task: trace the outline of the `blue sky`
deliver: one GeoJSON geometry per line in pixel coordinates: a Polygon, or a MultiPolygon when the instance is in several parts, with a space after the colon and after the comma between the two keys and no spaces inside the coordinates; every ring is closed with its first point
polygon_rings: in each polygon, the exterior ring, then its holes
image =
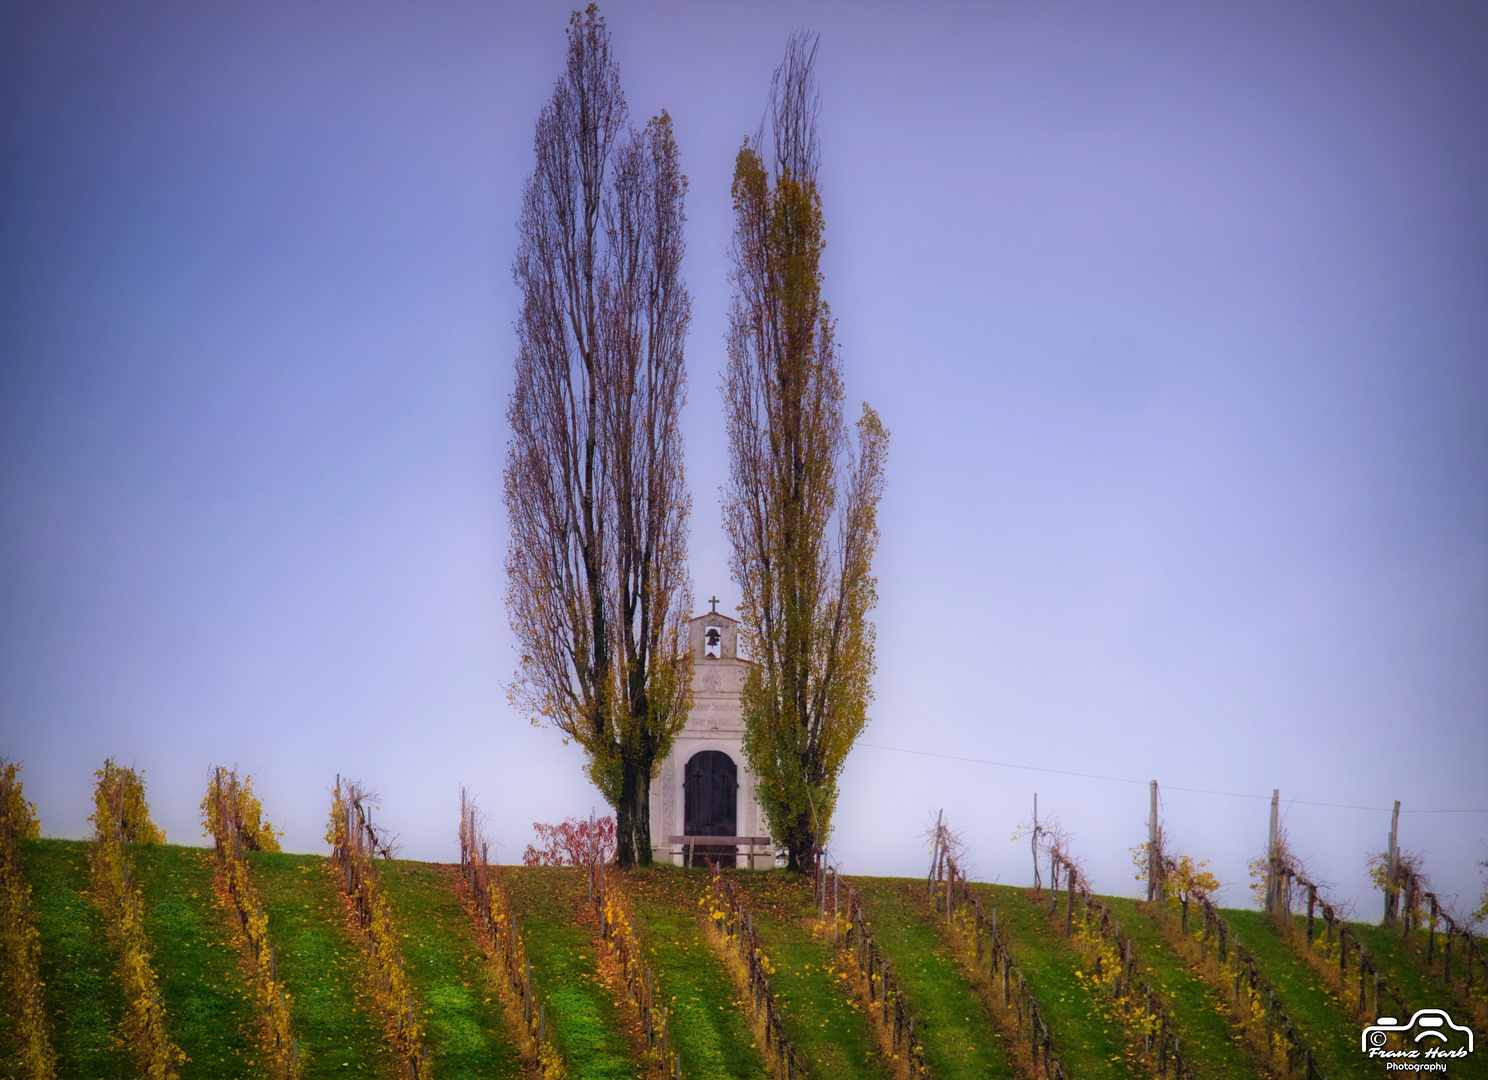
{"type": "MultiPolygon", "coordinates": [[[[760,121],[770,74],[792,28],[820,30],[826,270],[851,402],[870,401],[892,432],[879,576],[877,699],[870,728],[846,767],[834,846],[848,872],[920,873],[924,818],[941,807],[965,829],[984,877],[1025,881],[1027,848],[1008,839],[1036,793],[1070,830],[1098,888],[1128,891],[1127,848],[1142,841],[1149,777],[1163,783],[1165,821],[1182,849],[1210,862],[1242,903],[1245,861],[1263,848],[1269,791],[1280,787],[1293,846],[1372,917],[1363,858],[1385,841],[1386,812],[1394,798],[1408,811],[1488,809],[1488,12],[1481,3],[1350,3],[861,5],[605,5],[633,119],[670,111],[690,182],[687,279],[694,297],[687,424],[694,594],[735,603],[717,505],[727,466],[719,400],[733,155],[760,121]],[[908,755],[887,746],[1135,780],[1111,782],[908,755]]],[[[327,790],[338,770],[370,782],[413,857],[453,858],[459,783],[479,791],[507,857],[517,858],[534,822],[587,812],[596,802],[575,750],[510,710],[503,690],[516,665],[503,607],[501,479],[517,298],[509,273],[534,121],[563,60],[565,5],[13,4],[0,5],[0,751],[17,758],[51,835],[84,835],[90,774],[107,754],[145,768],[157,821],[189,841],[210,764],[249,770],[293,848],[320,851],[327,790]]],[[[1401,835],[1446,893],[1477,894],[1488,813],[1405,813],[1401,835]]]]}

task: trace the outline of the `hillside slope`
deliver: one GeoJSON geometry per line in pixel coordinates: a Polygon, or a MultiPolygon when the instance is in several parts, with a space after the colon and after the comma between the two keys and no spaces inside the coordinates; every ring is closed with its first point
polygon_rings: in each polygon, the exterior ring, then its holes
{"type": "Polygon", "coordinates": [[[144,925],[151,944],[151,955],[171,1039],[187,1057],[180,1067],[182,1080],[247,1080],[264,1075],[265,1067],[252,991],[239,964],[238,948],[213,888],[213,856],[205,849],[172,845],[134,845],[130,852],[143,898],[144,925]]]}
{"type": "Polygon", "coordinates": [[[450,1080],[514,1080],[522,1075],[521,1063],[502,1011],[494,971],[485,963],[470,920],[457,895],[454,867],[397,860],[384,868],[380,880],[393,908],[405,939],[404,962],[411,984],[421,1000],[426,1042],[432,1052],[436,1076],[450,1080]]]}
{"type": "Polygon", "coordinates": [[[115,1039],[126,1012],[122,989],[115,970],[116,956],[108,941],[101,912],[85,894],[89,888],[88,842],[46,839],[21,841],[22,864],[32,889],[41,944],[41,965],[60,1077],[105,1080],[133,1080],[139,1069],[132,1055],[115,1039]]]}
{"type": "Polygon", "coordinates": [[[397,1071],[383,1038],[381,1023],[371,999],[372,987],[364,957],[345,926],[345,913],[328,860],[320,856],[256,852],[248,854],[254,880],[268,917],[269,935],[278,953],[278,970],[291,998],[291,1024],[298,1040],[306,1080],[354,1075],[393,1080],[397,1071]]]}
{"type": "Polygon", "coordinates": [[[990,1011],[941,936],[923,883],[904,879],[853,878],[870,920],[870,929],[904,989],[908,1006],[922,1027],[916,1031],[928,1064],[939,1080],[1013,1077],[1014,1069],[990,1011]]]}
{"type": "MultiPolygon", "coordinates": [[[[265,909],[307,1080],[354,1076],[393,1080],[397,1077],[366,956],[351,929],[333,867],[321,856],[252,853],[247,857],[265,909]]],[[[181,1080],[250,1080],[265,1074],[257,1016],[232,929],[213,890],[213,861],[205,849],[160,845],[131,849],[171,1037],[187,1054],[181,1080]]],[[[403,956],[431,1050],[435,1080],[522,1080],[525,1074],[495,985],[449,866],[398,860],[383,866],[382,879],[404,938],[403,956]]],[[[672,1042],[688,1080],[760,1080],[775,1073],[700,904],[710,887],[708,871],[658,867],[613,877],[634,913],[639,947],[654,980],[655,1000],[670,1010],[672,1042]]],[[[646,1074],[645,1040],[594,922],[581,870],[507,867],[500,871],[512,898],[549,1028],[574,1080],[629,1080],[646,1074]]],[[[123,1080],[139,1072],[120,1035],[124,1006],[112,949],[89,891],[88,843],[47,839],[22,843],[23,865],[34,894],[49,1012],[63,1080],[123,1080]]],[[[813,911],[811,882],[780,872],[733,872],[758,931],[789,1037],[811,1065],[814,1080],[888,1080],[904,1070],[876,1044],[849,955],[836,948],[813,911]]],[[[916,1037],[937,1080],[1013,1080],[1021,1068],[988,1004],[988,987],[956,952],[920,881],[856,878],[876,941],[892,965],[917,1023],[916,1037]]],[[[1151,1074],[1100,992],[1081,973],[1088,959],[1027,889],[974,884],[989,919],[993,910],[1048,1023],[1058,1055],[1079,1080],[1138,1080],[1151,1074]]],[[[1196,976],[1195,961],[1160,913],[1120,897],[1105,901],[1133,940],[1142,975],[1161,989],[1199,1080],[1247,1080],[1262,1073],[1238,1036],[1225,991],[1196,976]]],[[[1255,956],[1330,1080],[1379,1075],[1358,1051],[1361,1020],[1304,954],[1301,935],[1284,934],[1257,911],[1224,911],[1224,917],[1255,956]]],[[[1392,931],[1357,926],[1379,964],[1415,1007],[1447,1007],[1462,993],[1392,931]]],[[[1488,1048],[1453,1067],[1453,1075],[1488,1078],[1488,1048]]],[[[0,1062],[0,1080],[15,1070],[0,1062]]]]}

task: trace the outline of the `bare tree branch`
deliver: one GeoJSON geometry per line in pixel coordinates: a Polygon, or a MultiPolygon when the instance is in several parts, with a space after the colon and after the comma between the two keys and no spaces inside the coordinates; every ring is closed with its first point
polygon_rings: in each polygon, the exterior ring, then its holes
{"type": "Polygon", "coordinates": [[[632,130],[604,22],[593,5],[570,21],[568,63],[535,127],[536,165],[525,190],[514,276],[523,293],[515,387],[508,410],[512,433],[504,487],[512,540],[507,553],[508,613],[523,652],[511,699],[537,722],[547,722],[585,748],[590,777],[617,812],[620,863],[650,862],[649,784],[691,704],[682,620],[690,605],[686,560],[688,514],[679,415],[685,396],[684,344],[692,303],[681,278],[686,179],[680,172],[670,119],[664,112],[639,131],[632,130]]]}

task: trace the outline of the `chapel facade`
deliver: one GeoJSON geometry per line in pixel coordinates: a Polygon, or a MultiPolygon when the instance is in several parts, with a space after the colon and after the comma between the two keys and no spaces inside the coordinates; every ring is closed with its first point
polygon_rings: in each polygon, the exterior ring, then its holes
{"type": "Polygon", "coordinates": [[[755,797],[755,782],[742,753],[743,723],[740,695],[752,663],[738,656],[738,621],[713,610],[688,621],[694,703],[686,723],[651,786],[651,837],[654,860],[681,864],[686,857],[763,869],[774,865],[774,849],[768,842],[768,826],[755,797]],[[760,841],[756,844],[707,844],[709,836],[760,841]]]}

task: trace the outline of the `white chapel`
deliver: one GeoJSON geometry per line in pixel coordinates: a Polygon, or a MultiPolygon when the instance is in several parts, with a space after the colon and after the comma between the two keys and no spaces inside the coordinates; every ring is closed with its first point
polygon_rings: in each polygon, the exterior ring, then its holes
{"type": "Polygon", "coordinates": [[[755,798],[754,780],[742,753],[743,722],[740,696],[751,662],[738,656],[738,621],[717,612],[714,599],[714,610],[688,621],[694,703],[687,721],[651,786],[651,829],[654,860],[679,864],[691,858],[764,868],[774,866],[774,848],[770,845],[765,817],[755,798]],[[706,837],[731,838],[731,843],[707,844],[706,837]]]}

